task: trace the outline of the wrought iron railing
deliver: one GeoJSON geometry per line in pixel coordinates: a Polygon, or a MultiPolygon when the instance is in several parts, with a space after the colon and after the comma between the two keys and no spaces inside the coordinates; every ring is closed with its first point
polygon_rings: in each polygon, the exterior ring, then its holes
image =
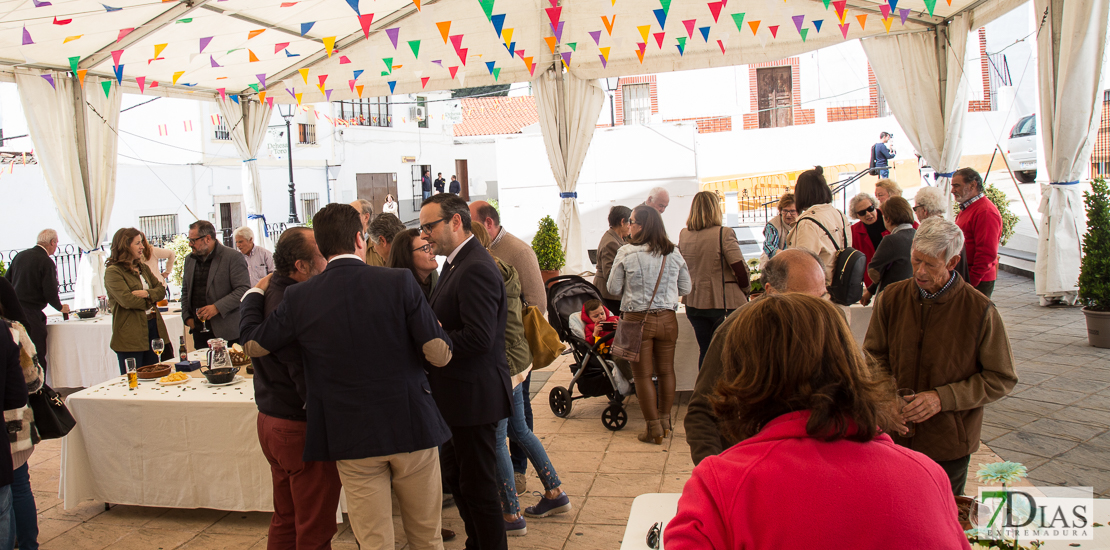
{"type": "MultiPolygon", "coordinates": [[[[80,258],[84,253],[76,245],[75,244],[60,245],[52,257],[57,267],[57,276],[59,287],[59,292],[64,299],[74,292],[80,258]]],[[[21,250],[9,250],[0,253],[0,257],[4,260],[6,267],[10,270],[11,262],[21,250]]]]}

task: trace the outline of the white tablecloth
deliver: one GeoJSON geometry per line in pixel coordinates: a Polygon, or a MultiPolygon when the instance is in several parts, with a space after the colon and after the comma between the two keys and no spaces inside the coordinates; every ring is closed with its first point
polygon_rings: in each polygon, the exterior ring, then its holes
{"type": "Polygon", "coordinates": [[[129,391],[124,380],[117,374],[116,379],[71,395],[66,402],[78,424],[62,442],[60,494],[67,509],[86,499],[118,504],[182,508],[205,508],[235,511],[272,511],[272,485],[270,468],[259,445],[256,429],[257,410],[250,379],[228,387],[209,388],[196,377],[183,386],[161,386],[154,382],[141,382],[138,389],[129,391]]]}
{"type": "MultiPolygon", "coordinates": [[[[47,383],[53,387],[90,387],[120,376],[116,353],[110,347],[112,332],[112,317],[99,315],[91,319],[80,319],[72,314],[69,321],[62,321],[60,316],[48,316],[47,335],[47,383]]],[[[166,343],[166,347],[176,352],[180,337],[186,334],[180,312],[174,313],[165,312],[163,318],[171,341],[166,343]]]]}

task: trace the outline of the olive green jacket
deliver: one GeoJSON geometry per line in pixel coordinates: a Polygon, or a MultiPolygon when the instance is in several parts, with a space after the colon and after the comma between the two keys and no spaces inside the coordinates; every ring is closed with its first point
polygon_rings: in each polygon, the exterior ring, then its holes
{"type": "Polygon", "coordinates": [[[506,289],[507,311],[507,319],[505,337],[505,348],[511,377],[524,371],[532,362],[531,352],[525,334],[522,318],[522,303],[521,299],[522,287],[518,273],[516,269],[498,258],[494,258],[502,274],[506,289]]]}
{"type": "MultiPolygon", "coordinates": [[[[113,334],[110,344],[111,349],[118,352],[136,352],[149,350],[151,346],[148,329],[146,311],[165,298],[166,292],[164,285],[157,279],[145,264],[140,263],[141,275],[147,280],[149,298],[142,298],[132,295],[131,291],[144,289],[139,275],[119,264],[110,265],[105,271],[104,280],[112,313],[113,334]]],[[[173,348],[174,342],[169,339],[168,332],[160,314],[155,316],[159,334],[169,348],[173,348]]]]}

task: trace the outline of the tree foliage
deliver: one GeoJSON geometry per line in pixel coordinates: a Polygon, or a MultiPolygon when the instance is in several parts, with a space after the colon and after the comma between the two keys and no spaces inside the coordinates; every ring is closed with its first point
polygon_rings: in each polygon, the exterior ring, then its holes
{"type": "Polygon", "coordinates": [[[1080,301],[1093,311],[1110,311],[1110,187],[1104,179],[1100,178],[1092,182],[1091,189],[1083,194],[1087,212],[1087,233],[1083,240],[1083,256],[1078,284],[1080,301]]]}
{"type": "Polygon", "coordinates": [[[554,220],[548,215],[539,221],[539,228],[532,242],[532,247],[536,254],[540,269],[553,271],[561,269],[565,264],[565,253],[562,247],[558,228],[554,220]]]}

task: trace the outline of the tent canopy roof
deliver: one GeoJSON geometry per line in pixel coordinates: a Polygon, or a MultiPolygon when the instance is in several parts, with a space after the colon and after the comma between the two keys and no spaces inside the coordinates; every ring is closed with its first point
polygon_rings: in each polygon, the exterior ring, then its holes
{"type": "Polygon", "coordinates": [[[925,0],[839,0],[731,1],[610,0],[564,0],[558,8],[555,0],[191,0],[183,1],[105,0],[14,0],[0,22],[0,70],[9,74],[20,67],[67,70],[76,62],[78,69],[105,76],[121,75],[126,91],[179,95],[256,94],[252,84],[279,103],[311,102],[527,81],[560,57],[580,78],[600,78],[772,61],[850,40],[879,34],[926,30],[965,9],[985,9],[999,14],[1021,3],[1017,0],[957,0],[932,2],[932,16],[925,0]],[[335,44],[330,57],[324,44],[335,44]]]}

